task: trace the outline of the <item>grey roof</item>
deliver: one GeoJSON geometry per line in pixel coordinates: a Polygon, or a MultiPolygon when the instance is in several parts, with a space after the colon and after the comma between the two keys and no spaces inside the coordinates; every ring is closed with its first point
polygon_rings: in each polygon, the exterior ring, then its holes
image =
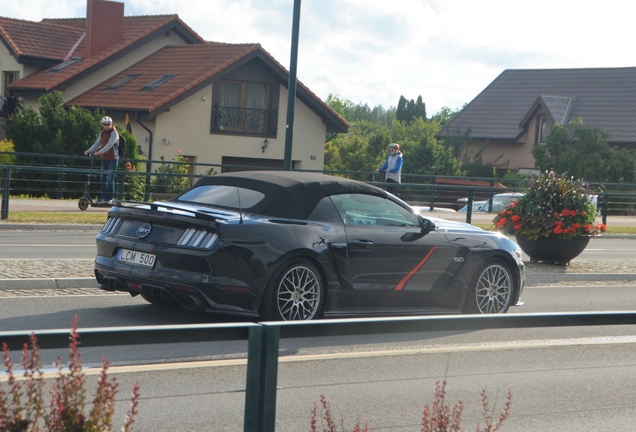
{"type": "Polygon", "coordinates": [[[437,134],[438,138],[448,136],[454,131],[462,131],[471,130],[470,136],[474,139],[515,140],[523,131],[522,127],[538,101],[546,108],[555,122],[565,124],[573,119],[582,118],[584,124],[589,124],[606,130],[610,135],[610,143],[636,143],[636,67],[622,68],[552,69],[517,70],[505,70],[451,121],[437,134]]]}
{"type": "MultiPolygon", "coordinates": [[[[570,115],[573,108],[576,97],[569,97],[547,96],[542,95],[539,99],[551,116],[553,121],[563,125],[568,123],[570,119],[570,115]]],[[[520,126],[524,126],[521,123],[520,126]]]]}

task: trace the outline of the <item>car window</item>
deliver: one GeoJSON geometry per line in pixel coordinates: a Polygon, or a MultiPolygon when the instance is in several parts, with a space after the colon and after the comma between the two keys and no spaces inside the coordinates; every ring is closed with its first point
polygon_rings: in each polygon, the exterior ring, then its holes
{"type": "Polygon", "coordinates": [[[334,204],[330,198],[326,197],[321,200],[316,206],[308,218],[309,221],[325,222],[330,223],[337,223],[342,224],[343,222],[334,204]]]}
{"type": "Polygon", "coordinates": [[[176,199],[180,201],[210,205],[231,208],[231,209],[250,208],[260,202],[266,196],[261,192],[240,187],[223,185],[202,185],[194,188],[184,193],[176,199]]]}
{"type": "Polygon", "coordinates": [[[419,226],[420,224],[418,217],[408,210],[389,199],[371,195],[359,194],[342,194],[331,196],[335,207],[346,225],[366,225],[389,226],[419,226]]]}

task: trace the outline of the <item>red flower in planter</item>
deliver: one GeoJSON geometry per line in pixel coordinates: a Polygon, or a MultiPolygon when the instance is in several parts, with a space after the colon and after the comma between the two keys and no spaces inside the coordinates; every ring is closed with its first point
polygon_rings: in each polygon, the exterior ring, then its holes
{"type": "Polygon", "coordinates": [[[498,229],[499,228],[501,228],[508,222],[507,218],[501,218],[497,224],[498,229]]]}

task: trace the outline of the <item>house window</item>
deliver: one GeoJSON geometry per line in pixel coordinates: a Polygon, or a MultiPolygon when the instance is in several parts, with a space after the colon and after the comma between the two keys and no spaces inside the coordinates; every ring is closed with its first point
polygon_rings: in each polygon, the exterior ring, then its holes
{"type": "Polygon", "coordinates": [[[539,117],[539,127],[537,144],[545,144],[547,141],[547,137],[551,134],[552,125],[547,117],[539,117]]]}
{"type": "Polygon", "coordinates": [[[20,72],[15,71],[13,72],[5,71],[3,72],[2,81],[2,88],[0,89],[1,93],[1,94],[6,96],[6,90],[9,85],[16,81],[20,79],[20,72]]]}
{"type": "Polygon", "coordinates": [[[56,73],[76,63],[81,60],[82,60],[82,57],[74,57],[50,69],[49,73],[56,73]]]}
{"type": "Polygon", "coordinates": [[[270,84],[265,83],[224,81],[219,84],[219,97],[215,109],[215,131],[232,131],[253,134],[274,134],[276,125],[276,110],[270,110],[270,84]]]}
{"type": "Polygon", "coordinates": [[[165,74],[165,75],[150,82],[145,85],[144,86],[142,90],[147,91],[152,91],[158,87],[164,84],[179,75],[177,74],[165,74]]]}
{"type": "Polygon", "coordinates": [[[128,74],[128,75],[114,83],[108,86],[106,89],[113,90],[117,89],[121,87],[131,81],[140,76],[140,74],[128,74]]]}

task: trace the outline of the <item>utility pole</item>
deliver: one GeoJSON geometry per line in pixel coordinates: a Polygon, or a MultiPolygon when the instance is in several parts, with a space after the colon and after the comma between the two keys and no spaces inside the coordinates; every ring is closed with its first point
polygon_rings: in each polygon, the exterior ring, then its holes
{"type": "Polygon", "coordinates": [[[297,64],[300,14],[301,0],[294,0],[293,18],[291,51],[288,86],[288,93],[287,112],[285,140],[284,161],[283,169],[289,171],[292,169],[292,159],[293,133],[295,105],[297,84],[297,64]]]}

